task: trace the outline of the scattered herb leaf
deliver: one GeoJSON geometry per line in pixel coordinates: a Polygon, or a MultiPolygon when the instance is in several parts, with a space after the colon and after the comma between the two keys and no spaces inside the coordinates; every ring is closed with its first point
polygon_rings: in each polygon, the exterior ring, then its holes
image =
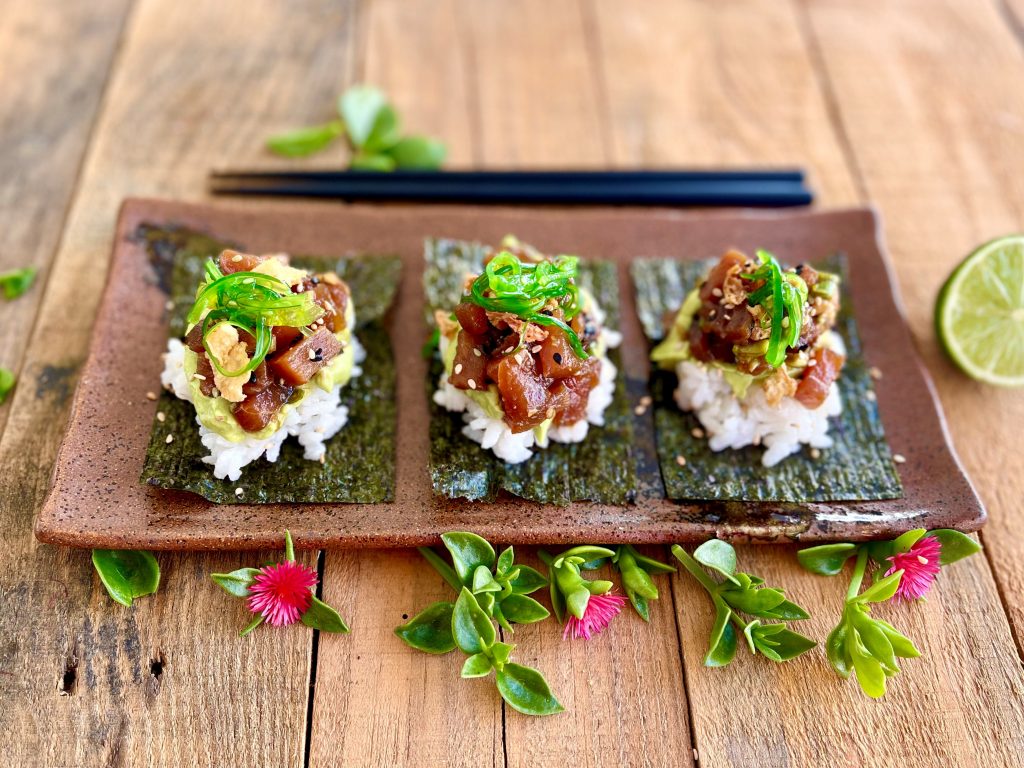
{"type": "Polygon", "coordinates": [[[30,288],[34,281],[38,271],[36,267],[26,267],[0,273],[0,286],[6,299],[12,300],[21,296],[30,288]]]}
{"type": "Polygon", "coordinates": [[[8,369],[0,366],[0,404],[4,403],[16,384],[16,376],[8,369]]]}
{"type": "Polygon", "coordinates": [[[131,606],[133,599],[139,597],[155,593],[158,589],[160,578],[160,568],[155,558],[150,552],[125,550],[92,550],[92,561],[102,583],[113,600],[127,607],[131,606]]]}
{"type": "Polygon", "coordinates": [[[320,151],[345,132],[344,123],[338,119],[325,124],[297,129],[270,137],[267,141],[267,147],[274,153],[288,157],[303,157],[320,151]]]}

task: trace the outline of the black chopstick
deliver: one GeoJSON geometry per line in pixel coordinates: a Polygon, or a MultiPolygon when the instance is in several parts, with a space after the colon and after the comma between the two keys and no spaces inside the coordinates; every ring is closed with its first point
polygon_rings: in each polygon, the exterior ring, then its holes
{"type": "Polygon", "coordinates": [[[398,171],[390,173],[350,171],[216,172],[210,175],[210,190],[216,194],[322,197],[348,200],[528,204],[740,206],[787,206],[808,205],[813,199],[800,170],[782,169],[776,170],[707,171],[398,171]]]}

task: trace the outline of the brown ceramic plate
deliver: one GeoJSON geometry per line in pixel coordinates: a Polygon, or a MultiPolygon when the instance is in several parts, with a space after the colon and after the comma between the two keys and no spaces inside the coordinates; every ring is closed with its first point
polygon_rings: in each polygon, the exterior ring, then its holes
{"type": "MultiPolygon", "coordinates": [[[[713,536],[755,541],[863,540],[919,527],[973,530],[984,524],[985,512],[952,450],[930,381],[913,349],[882,253],[875,214],[867,210],[785,214],[403,206],[371,207],[316,203],[288,204],[202,205],[153,200],[128,200],[121,211],[108,283],[54,474],[53,487],[36,523],[37,538],[48,543],[97,548],[193,549],[246,549],[279,546],[286,528],[308,547],[407,546],[436,543],[443,531],[466,528],[503,543],[532,544],[696,541],[713,536]],[[496,242],[510,231],[544,250],[614,260],[620,265],[623,369],[634,383],[647,381],[647,348],[636,315],[627,269],[630,258],[641,256],[708,258],[728,247],[766,247],[797,263],[842,250],[849,258],[850,291],[868,362],[886,372],[877,385],[878,402],[891,449],[907,458],[899,468],[906,495],[897,500],[804,504],[675,502],[661,498],[621,507],[579,502],[566,507],[547,506],[512,498],[486,503],[441,499],[432,494],[428,471],[428,411],[421,346],[426,333],[423,317],[422,262],[425,235],[496,242]],[[404,261],[403,281],[388,323],[399,371],[395,502],[386,504],[216,505],[189,493],[164,491],[141,483],[139,478],[155,408],[144,393],[157,388],[166,331],[163,296],[142,248],[130,237],[143,222],[187,226],[255,250],[338,255],[355,252],[398,253],[404,261]],[[116,331],[131,326],[131,337],[116,331]]],[[[636,445],[640,455],[652,455],[653,446],[636,445]]],[[[650,429],[637,429],[638,440],[649,440],[650,429]]]]}

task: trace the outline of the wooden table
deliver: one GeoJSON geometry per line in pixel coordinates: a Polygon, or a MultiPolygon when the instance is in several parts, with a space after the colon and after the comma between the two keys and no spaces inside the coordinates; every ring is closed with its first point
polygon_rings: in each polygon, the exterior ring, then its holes
{"type": "MultiPolygon", "coordinates": [[[[8,549],[0,564],[0,754],[10,766],[401,766],[407,765],[1010,766],[1024,761],[1024,677],[1021,666],[1024,466],[1018,445],[1024,418],[1024,393],[985,388],[956,373],[938,351],[930,319],[935,293],[950,268],[978,242],[1021,228],[1024,215],[1024,2],[1020,0],[647,0],[643,4],[611,0],[327,0],[295,3],[242,0],[97,0],[87,3],[9,3],[0,17],[0,266],[39,265],[41,283],[17,302],[0,302],[0,363],[20,373],[14,400],[0,409],[0,523],[8,549]],[[570,167],[795,164],[808,166],[822,206],[873,204],[881,211],[916,345],[933,373],[958,450],[990,511],[984,553],[947,570],[927,603],[885,612],[918,642],[926,656],[908,661],[883,702],[872,702],[830,672],[821,647],[785,666],[741,653],[729,669],[711,671],[700,666],[712,614],[705,594],[685,575],[663,580],[650,626],[629,614],[591,644],[562,642],[554,621],[516,633],[520,658],[545,670],[568,712],[534,720],[502,708],[491,684],[458,680],[458,660],[412,653],[391,635],[405,614],[446,594],[446,588],[415,552],[324,553],[325,596],[351,622],[352,635],[316,637],[300,626],[237,638],[246,611],[209,583],[207,575],[260,561],[262,554],[161,556],[162,588],[127,611],[110,602],[85,552],[40,546],[32,537],[32,520],[45,492],[106,268],[117,207],[128,194],[204,199],[204,176],[212,166],[278,165],[261,147],[271,132],[330,118],[335,95],[360,80],[388,90],[410,128],[444,138],[452,167],[570,167]]],[[[784,586],[815,615],[805,630],[823,639],[839,613],[844,585],[800,572],[790,548],[740,548],[742,566],[784,586]]],[[[341,148],[312,164],[341,164],[341,148]]]]}

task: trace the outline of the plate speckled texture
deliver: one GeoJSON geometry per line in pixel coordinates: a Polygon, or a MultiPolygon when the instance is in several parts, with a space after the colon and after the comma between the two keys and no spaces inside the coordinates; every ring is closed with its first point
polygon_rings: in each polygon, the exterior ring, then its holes
{"type": "Polygon", "coordinates": [[[307,547],[396,547],[438,543],[441,532],[464,528],[505,543],[534,544],[698,541],[712,536],[753,541],[860,540],[891,535],[917,527],[975,530],[985,522],[984,510],[952,451],[930,381],[916,355],[898,305],[879,242],[877,217],[869,210],[790,213],[753,213],[475,208],[463,206],[346,206],[328,203],[191,204],[154,200],[127,200],[122,208],[107,285],[47,500],[37,518],[36,535],[43,542],[83,547],[211,550],[280,547],[286,527],[307,547]],[[711,258],[730,246],[748,250],[764,246],[796,262],[843,250],[851,264],[848,298],[854,305],[868,363],[885,371],[876,386],[880,410],[892,451],[907,457],[899,469],[906,495],[895,500],[804,504],[721,502],[675,502],[665,499],[654,447],[652,410],[636,417],[634,428],[641,481],[636,504],[618,506],[578,502],[558,508],[504,496],[491,503],[441,499],[432,494],[428,468],[428,405],[424,382],[427,363],[419,353],[427,331],[422,306],[423,237],[434,236],[493,242],[510,232],[542,249],[616,261],[620,273],[624,372],[632,404],[647,391],[647,347],[636,313],[627,266],[634,257],[711,258]],[[166,331],[165,296],[142,248],[129,237],[142,222],[184,225],[256,250],[323,254],[398,253],[404,261],[402,286],[387,323],[396,358],[398,411],[395,501],[383,504],[218,505],[191,494],[150,488],[138,480],[156,404],[144,396],[157,387],[166,331]],[[130,338],[116,329],[132,327],[130,338]]]}

